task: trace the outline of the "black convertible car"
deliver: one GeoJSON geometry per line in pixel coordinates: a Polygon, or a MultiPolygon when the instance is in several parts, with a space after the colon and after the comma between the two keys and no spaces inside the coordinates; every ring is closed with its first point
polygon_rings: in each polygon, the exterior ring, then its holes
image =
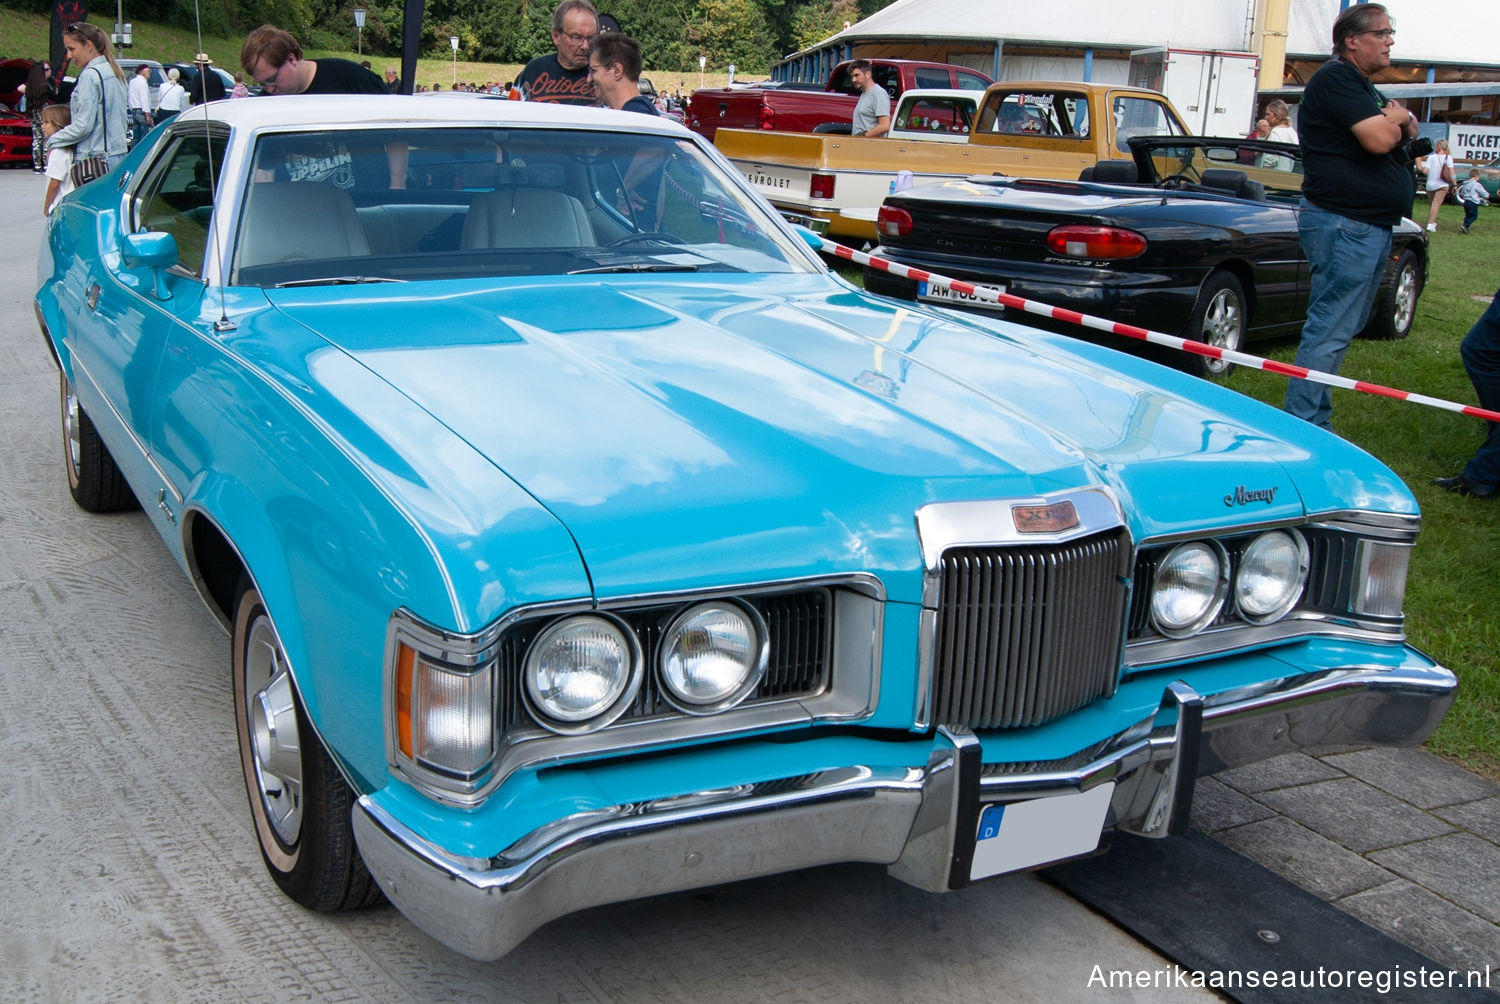
{"type": "MultiPolygon", "coordinates": [[[[1130,140],[1134,161],[1102,161],[1076,181],[981,176],[917,186],[887,198],[879,212],[880,257],[955,278],[998,287],[1014,295],[1236,350],[1252,339],[1298,334],[1306,313],[1309,272],[1296,229],[1302,170],[1297,146],[1248,140],[1192,137],[1140,137],[1130,140]]],[[[1380,293],[1364,328],[1366,337],[1403,338],[1409,331],[1428,267],[1427,237],[1419,225],[1405,218],[1397,225],[1380,293]]],[[[978,310],[1002,310],[940,286],[917,282],[866,267],[864,280],[869,291],[978,310]]],[[[1207,376],[1223,373],[1229,363],[1162,349],[1157,358],[1207,376]]],[[[1042,326],[1052,323],[1028,313],[1014,318],[1042,326]]],[[[1067,332],[1100,337],[1079,327],[1067,332]]]]}

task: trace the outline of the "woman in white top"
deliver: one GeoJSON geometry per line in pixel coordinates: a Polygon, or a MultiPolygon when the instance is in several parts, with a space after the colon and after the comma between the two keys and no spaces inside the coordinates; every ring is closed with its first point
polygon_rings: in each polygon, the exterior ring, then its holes
{"type": "Polygon", "coordinates": [[[1435,232],[1437,228],[1436,223],[1439,209],[1449,189],[1454,183],[1455,176],[1453,172],[1454,162],[1449,153],[1449,147],[1446,141],[1439,139],[1435,145],[1434,152],[1425,159],[1423,170],[1426,177],[1426,188],[1429,204],[1429,216],[1427,227],[1428,232],[1435,232]]]}
{"type": "Polygon", "coordinates": [[[186,90],[180,85],[180,71],[175,67],[167,70],[167,83],[161,87],[158,104],[158,111],[162,116],[178,113],[188,106],[188,98],[186,90]]]}
{"type": "MultiPolygon", "coordinates": [[[[1290,123],[1290,109],[1286,102],[1280,99],[1274,99],[1267,106],[1263,119],[1270,127],[1268,133],[1264,138],[1270,141],[1299,145],[1299,136],[1290,123]]],[[[1259,160],[1260,167],[1289,172],[1295,168],[1295,161],[1291,157],[1268,153],[1261,156],[1259,160]]]]}
{"type": "Polygon", "coordinates": [[[1286,102],[1280,99],[1274,99],[1267,105],[1265,117],[1271,128],[1267,139],[1271,141],[1298,144],[1299,140],[1298,134],[1291,124],[1290,117],[1290,109],[1286,102]]]}

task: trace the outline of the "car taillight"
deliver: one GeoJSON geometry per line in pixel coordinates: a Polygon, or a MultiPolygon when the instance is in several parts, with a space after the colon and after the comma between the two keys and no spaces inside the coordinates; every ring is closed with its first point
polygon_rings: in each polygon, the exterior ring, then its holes
{"type": "Polygon", "coordinates": [[[775,114],[773,109],[766,105],[762,105],[759,116],[760,129],[774,130],[775,126],[775,114]]]}
{"type": "Polygon", "coordinates": [[[814,199],[830,199],[834,198],[835,180],[835,175],[814,173],[811,178],[810,189],[810,197],[814,199]]]}
{"type": "Polygon", "coordinates": [[[1144,235],[1127,229],[1102,226],[1076,225],[1063,225],[1055,228],[1049,232],[1046,241],[1049,250],[1058,255],[1090,259],[1125,259],[1138,256],[1146,250],[1147,242],[1144,235]]]}
{"type": "Polygon", "coordinates": [[[877,229],[882,236],[900,237],[909,234],[913,227],[913,222],[909,213],[903,209],[883,205],[878,211],[877,224],[877,229]]]}

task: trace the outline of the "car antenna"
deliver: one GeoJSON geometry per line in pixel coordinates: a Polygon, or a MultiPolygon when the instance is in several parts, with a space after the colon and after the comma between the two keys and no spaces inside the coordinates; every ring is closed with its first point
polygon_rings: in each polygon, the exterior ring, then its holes
{"type": "MultiPolygon", "coordinates": [[[[194,0],[195,24],[198,44],[194,62],[198,73],[198,91],[203,100],[204,128],[209,179],[210,197],[214,206],[218,206],[217,178],[212,151],[212,136],[207,109],[209,103],[207,74],[212,61],[203,49],[198,0],[194,0]]],[[[222,333],[237,330],[237,324],[228,318],[227,313],[222,254],[219,237],[219,214],[216,210],[210,217],[210,245],[215,258],[217,282],[221,311],[220,318],[214,322],[214,331],[222,333]]]]}

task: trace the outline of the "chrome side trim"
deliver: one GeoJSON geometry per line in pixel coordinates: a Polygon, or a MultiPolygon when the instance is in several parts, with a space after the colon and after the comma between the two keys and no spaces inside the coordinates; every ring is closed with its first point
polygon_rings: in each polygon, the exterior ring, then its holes
{"type": "Polygon", "coordinates": [[[351,814],[360,854],[386,894],[411,921],[454,950],[481,961],[499,958],[549,920],[587,907],[837,862],[884,862],[897,879],[937,892],[965,884],[976,835],[975,814],[981,805],[1071,794],[1114,782],[1106,828],[1159,837],[1182,829],[1196,775],[1260,760],[1311,744],[1339,742],[1415,745],[1430,733],[1451,703],[1457,684],[1452,672],[1433,665],[1395,668],[1352,666],[1273,681],[1205,697],[1180,680],[1166,685],[1160,708],[1135,725],[1059,765],[1025,765],[1017,774],[986,773],[978,768],[983,739],[966,732],[939,730],[924,763],[874,768],[857,765],[748,785],[736,785],[570,814],[543,826],[489,860],[454,856],[414,833],[369,794],[360,798],[351,814]]]}
{"type": "MultiPolygon", "coordinates": [[[[71,356],[75,375],[81,371],[99,397],[111,411],[116,423],[131,439],[137,452],[150,466],[161,483],[157,490],[164,490],[171,493],[173,504],[180,507],[184,497],[177,487],[167,476],[156,461],[151,451],[125,420],[102,390],[98,382],[82,359],[74,352],[71,356]]],[[[143,510],[150,511],[143,505],[143,510]]]]}

